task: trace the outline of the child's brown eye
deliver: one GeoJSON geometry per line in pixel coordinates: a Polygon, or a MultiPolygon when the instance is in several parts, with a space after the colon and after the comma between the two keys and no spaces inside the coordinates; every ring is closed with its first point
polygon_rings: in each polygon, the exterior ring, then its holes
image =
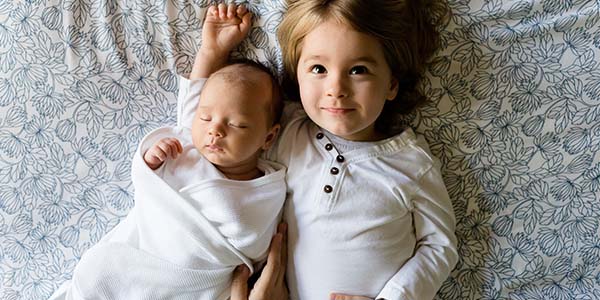
{"type": "Polygon", "coordinates": [[[321,74],[326,72],[326,69],[321,65],[315,65],[311,67],[311,72],[317,74],[321,74]]]}
{"type": "Polygon", "coordinates": [[[364,74],[368,72],[367,68],[363,66],[356,66],[352,68],[351,67],[350,74],[353,75],[364,74]]]}

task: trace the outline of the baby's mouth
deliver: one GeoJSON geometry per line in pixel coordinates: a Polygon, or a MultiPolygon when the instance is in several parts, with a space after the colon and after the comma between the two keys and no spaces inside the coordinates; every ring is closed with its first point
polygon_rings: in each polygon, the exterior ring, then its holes
{"type": "Polygon", "coordinates": [[[204,146],[210,151],[215,152],[223,152],[223,148],[215,144],[208,144],[204,146]]]}

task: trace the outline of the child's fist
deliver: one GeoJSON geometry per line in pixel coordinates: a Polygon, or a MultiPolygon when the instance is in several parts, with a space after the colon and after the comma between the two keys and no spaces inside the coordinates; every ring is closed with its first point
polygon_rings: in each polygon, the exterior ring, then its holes
{"type": "Polygon", "coordinates": [[[144,160],[149,167],[154,170],[161,166],[164,161],[169,157],[176,159],[179,154],[183,152],[183,148],[180,142],[175,138],[163,138],[146,151],[144,155],[144,160]]]}

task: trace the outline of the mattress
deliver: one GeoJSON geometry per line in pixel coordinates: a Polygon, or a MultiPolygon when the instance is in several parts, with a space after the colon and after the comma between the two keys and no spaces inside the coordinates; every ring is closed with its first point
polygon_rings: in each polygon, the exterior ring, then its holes
{"type": "MultiPolygon", "coordinates": [[[[459,262],[438,293],[437,299],[600,299],[600,25],[600,5],[598,1],[572,0],[450,0],[452,15],[443,32],[443,48],[431,62],[423,89],[432,101],[405,119],[411,126],[426,137],[434,154],[442,161],[444,178],[457,215],[459,262]]],[[[69,277],[82,254],[127,215],[134,203],[130,174],[132,156],[141,137],[156,127],[175,124],[178,75],[189,73],[199,43],[203,15],[211,0],[0,0],[0,299],[47,299],[58,286],[69,277]]],[[[245,2],[255,14],[254,28],[233,55],[259,59],[280,75],[283,67],[274,33],[286,8],[285,0],[256,0],[245,2]]]]}

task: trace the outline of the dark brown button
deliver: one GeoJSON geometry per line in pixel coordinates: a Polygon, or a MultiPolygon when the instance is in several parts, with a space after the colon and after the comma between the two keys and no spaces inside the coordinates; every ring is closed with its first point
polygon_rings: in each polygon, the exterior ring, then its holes
{"type": "Polygon", "coordinates": [[[324,188],[324,192],[327,193],[331,193],[333,189],[330,185],[325,185],[324,188]]]}
{"type": "Polygon", "coordinates": [[[339,169],[335,167],[333,167],[330,169],[330,173],[334,175],[337,175],[339,173],[339,169]]]}
{"type": "Polygon", "coordinates": [[[338,155],[336,158],[337,162],[344,162],[344,157],[342,155],[338,155]]]}
{"type": "Polygon", "coordinates": [[[333,145],[330,143],[329,143],[325,145],[325,149],[328,151],[329,151],[333,149],[333,145]]]}
{"type": "Polygon", "coordinates": [[[317,132],[316,138],[318,139],[322,139],[324,136],[324,134],[320,132],[318,134],[317,132]]]}

